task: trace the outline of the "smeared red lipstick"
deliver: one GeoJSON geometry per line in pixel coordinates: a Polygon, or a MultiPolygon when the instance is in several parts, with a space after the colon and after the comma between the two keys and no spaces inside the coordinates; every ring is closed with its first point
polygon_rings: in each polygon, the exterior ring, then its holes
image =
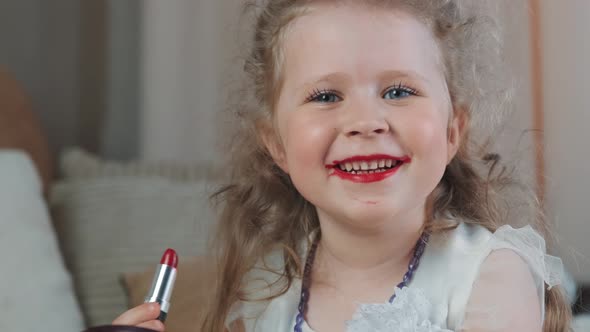
{"type": "Polygon", "coordinates": [[[370,183],[384,180],[394,175],[402,165],[412,162],[408,156],[399,157],[381,154],[374,154],[376,155],[360,156],[355,156],[341,160],[336,160],[330,165],[326,165],[326,168],[334,171],[329,176],[335,175],[342,179],[359,183],[370,183]],[[392,168],[386,167],[380,168],[376,173],[375,170],[366,170],[346,171],[341,169],[340,166],[347,163],[360,162],[373,162],[380,161],[383,160],[390,160],[396,164],[392,168]],[[369,171],[373,171],[373,173],[369,173],[369,171]]]}
{"type": "Polygon", "coordinates": [[[163,322],[166,320],[167,315],[170,305],[170,297],[171,297],[176,277],[178,262],[178,257],[175,250],[169,248],[164,253],[156,270],[149,293],[146,297],[144,302],[156,302],[160,304],[160,314],[157,319],[163,322]]]}
{"type": "Polygon", "coordinates": [[[178,257],[176,253],[173,249],[168,248],[163,255],[161,259],[160,264],[171,266],[174,268],[177,268],[178,262],[178,257]]]}

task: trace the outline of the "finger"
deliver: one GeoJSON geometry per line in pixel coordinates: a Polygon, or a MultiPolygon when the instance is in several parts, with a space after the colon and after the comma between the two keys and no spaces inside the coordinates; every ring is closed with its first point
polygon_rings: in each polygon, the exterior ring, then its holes
{"type": "Polygon", "coordinates": [[[133,326],[156,319],[160,312],[160,308],[158,303],[144,303],[125,312],[118,317],[113,321],[113,325],[133,325],[133,326]]]}
{"type": "Polygon", "coordinates": [[[137,325],[139,327],[150,329],[155,330],[153,331],[163,332],[165,331],[165,327],[163,323],[161,321],[157,320],[153,320],[137,325]]]}

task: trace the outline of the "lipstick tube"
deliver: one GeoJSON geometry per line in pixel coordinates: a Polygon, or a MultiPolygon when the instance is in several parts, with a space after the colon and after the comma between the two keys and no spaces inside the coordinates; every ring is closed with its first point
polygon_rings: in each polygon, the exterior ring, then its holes
{"type": "Polygon", "coordinates": [[[157,319],[163,322],[165,322],[170,306],[170,297],[171,297],[177,272],[178,258],[176,252],[172,249],[167,249],[164,254],[156,270],[149,293],[145,298],[145,303],[152,302],[156,302],[160,304],[160,314],[157,319]]]}

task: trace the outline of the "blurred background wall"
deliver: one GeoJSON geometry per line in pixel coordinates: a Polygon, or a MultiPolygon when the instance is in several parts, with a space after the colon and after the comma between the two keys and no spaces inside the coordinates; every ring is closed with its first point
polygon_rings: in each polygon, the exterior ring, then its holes
{"type": "Polygon", "coordinates": [[[587,91],[590,85],[590,0],[571,0],[563,1],[541,0],[541,27],[543,66],[543,101],[545,121],[545,152],[547,187],[547,209],[558,228],[560,246],[562,254],[573,274],[580,280],[590,283],[590,215],[587,209],[590,202],[590,177],[588,173],[590,162],[590,132],[588,128],[590,121],[590,96],[587,91]]]}
{"type": "Polygon", "coordinates": [[[175,0],[171,3],[155,0],[142,1],[141,56],[141,93],[140,100],[142,111],[140,156],[145,159],[208,160],[216,157],[218,149],[216,137],[217,129],[210,124],[215,122],[230,92],[229,79],[240,70],[238,27],[240,16],[240,1],[209,1],[175,0]]]}
{"type": "Polygon", "coordinates": [[[31,97],[33,107],[44,125],[52,148],[57,153],[62,147],[79,145],[91,151],[118,158],[132,158],[138,155],[139,126],[138,121],[139,63],[141,16],[139,1],[95,1],[62,0],[54,1],[34,0],[0,1],[0,64],[10,70],[24,85],[31,97]]]}
{"type": "Polygon", "coordinates": [[[0,1],[0,59],[0,63],[14,73],[25,86],[32,99],[33,106],[46,128],[54,147],[75,144],[78,140],[79,133],[77,126],[80,97],[80,68],[81,14],[80,1],[72,0],[49,1],[39,0],[24,0],[22,1],[0,1]]]}
{"type": "MultiPolygon", "coordinates": [[[[30,94],[34,109],[41,119],[55,153],[68,146],[79,146],[108,158],[210,162],[216,159],[218,130],[213,125],[227,97],[229,83],[239,70],[240,33],[236,31],[240,21],[240,1],[180,0],[76,1],[19,0],[0,2],[0,64],[14,73],[30,94]]],[[[517,80],[516,111],[500,141],[502,149],[512,150],[517,143],[528,152],[520,156],[528,175],[534,180],[538,168],[535,160],[534,135],[522,133],[535,127],[534,115],[544,118],[544,153],[547,211],[559,230],[557,237],[562,255],[569,269],[579,281],[590,282],[590,219],[585,208],[590,196],[590,178],[583,172],[590,162],[587,125],[590,121],[590,100],[584,90],[590,85],[590,2],[585,0],[538,0],[540,25],[537,30],[531,28],[530,18],[534,11],[529,1],[521,0],[505,7],[507,54],[508,63],[517,80]],[[531,36],[540,35],[539,49],[533,49],[531,36]],[[541,61],[536,69],[532,64],[536,55],[541,61]],[[535,82],[543,90],[535,92],[535,82]]]]}

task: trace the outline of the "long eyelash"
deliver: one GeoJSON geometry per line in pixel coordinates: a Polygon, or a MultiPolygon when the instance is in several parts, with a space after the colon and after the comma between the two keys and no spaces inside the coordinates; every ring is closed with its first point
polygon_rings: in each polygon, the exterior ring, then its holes
{"type": "Polygon", "coordinates": [[[400,81],[400,82],[386,89],[384,93],[385,93],[394,88],[400,90],[404,91],[413,95],[420,95],[420,92],[416,89],[400,81]]]}
{"type": "Polygon", "coordinates": [[[320,96],[320,95],[332,93],[333,94],[337,94],[337,92],[333,90],[325,89],[317,89],[317,88],[312,91],[312,93],[306,98],[306,102],[309,102],[320,96]]]}

